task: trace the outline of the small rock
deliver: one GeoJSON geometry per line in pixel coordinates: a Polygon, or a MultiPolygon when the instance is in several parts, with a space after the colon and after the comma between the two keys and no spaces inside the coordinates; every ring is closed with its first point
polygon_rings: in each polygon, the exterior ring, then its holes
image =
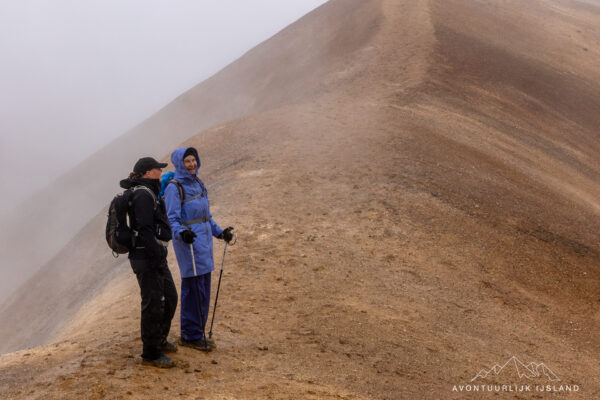
{"type": "Polygon", "coordinates": [[[213,359],[211,362],[211,363],[215,365],[219,363],[217,361],[213,359]]]}

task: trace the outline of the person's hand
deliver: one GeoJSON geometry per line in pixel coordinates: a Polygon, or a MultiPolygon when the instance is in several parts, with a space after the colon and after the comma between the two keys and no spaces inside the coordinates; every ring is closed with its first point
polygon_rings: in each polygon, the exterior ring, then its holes
{"type": "Polygon", "coordinates": [[[220,234],[218,238],[221,239],[222,239],[228,243],[233,239],[233,235],[232,231],[235,229],[232,227],[228,227],[220,234]]]}
{"type": "Polygon", "coordinates": [[[193,231],[189,230],[185,230],[180,233],[180,235],[181,237],[184,242],[190,244],[194,242],[194,238],[197,236],[193,231]]]}

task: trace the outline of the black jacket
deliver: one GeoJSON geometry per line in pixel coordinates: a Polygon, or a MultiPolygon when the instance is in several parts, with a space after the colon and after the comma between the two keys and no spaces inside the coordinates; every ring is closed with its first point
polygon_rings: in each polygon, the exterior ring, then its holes
{"type": "Polygon", "coordinates": [[[157,198],[160,191],[160,181],[156,180],[143,178],[133,179],[128,178],[121,181],[120,186],[125,189],[129,189],[138,186],[143,186],[151,191],[144,189],[135,190],[131,199],[132,204],[129,213],[131,227],[137,234],[135,248],[129,252],[129,258],[138,259],[148,259],[152,265],[158,265],[167,257],[167,252],[166,247],[162,246],[156,239],[166,242],[170,240],[172,235],[165,208],[164,201],[157,198]]]}

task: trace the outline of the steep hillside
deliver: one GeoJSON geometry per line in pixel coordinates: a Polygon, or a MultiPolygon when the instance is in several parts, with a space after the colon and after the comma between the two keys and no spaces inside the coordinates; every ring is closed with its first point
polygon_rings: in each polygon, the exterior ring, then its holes
{"type": "MultiPolygon", "coordinates": [[[[103,265],[104,250],[85,240],[89,253],[66,250],[21,291],[0,316],[18,326],[26,295],[37,281],[36,293],[50,293],[60,271],[88,271],[70,282],[92,282],[100,270],[112,272],[88,287],[88,295],[71,296],[69,291],[45,295],[44,303],[57,310],[55,324],[41,323],[50,334],[39,338],[50,345],[0,356],[0,393],[12,398],[163,398],[174,395],[186,398],[428,399],[571,396],[595,400],[600,394],[597,335],[600,304],[600,248],[598,244],[600,169],[596,155],[600,88],[596,66],[600,60],[600,13],[594,2],[557,0],[507,1],[332,1],[311,17],[321,28],[293,25],[286,30],[295,44],[319,31],[313,46],[332,45],[316,52],[340,61],[291,70],[289,86],[306,87],[302,72],[318,71],[312,87],[295,100],[203,130],[183,143],[198,147],[202,160],[201,175],[208,184],[216,222],[237,227],[240,240],[228,251],[215,331],[218,349],[208,356],[184,349],[175,355],[178,367],[165,372],[139,366],[138,289],[128,266],[103,265]],[[482,372],[515,356],[530,373],[522,378],[519,370],[487,375],[482,372]],[[531,385],[531,392],[494,392],[493,385],[531,385]],[[492,385],[492,393],[464,393],[465,385],[492,385]]],[[[82,232],[101,231],[100,217],[82,232]]],[[[180,329],[175,321],[172,336],[177,337],[180,329]]],[[[264,72],[281,66],[264,64],[264,72]]],[[[178,270],[172,254],[169,265],[178,270]]]]}
{"type": "MultiPolygon", "coordinates": [[[[381,16],[377,2],[346,1],[343,5],[336,3],[326,4],[264,43],[207,81],[191,90],[134,130],[101,151],[85,163],[57,182],[48,192],[36,197],[50,199],[42,204],[33,200],[28,215],[44,229],[27,231],[28,242],[20,239],[25,236],[26,225],[19,224],[16,230],[6,230],[11,234],[1,245],[11,249],[5,253],[7,266],[13,262],[20,274],[26,274],[27,267],[18,268],[22,262],[41,259],[46,250],[53,248],[66,239],[60,232],[76,233],[79,222],[103,209],[115,193],[119,192],[118,182],[129,173],[135,160],[142,154],[163,154],[186,138],[223,119],[234,119],[248,112],[301,101],[307,95],[313,101],[335,90],[342,79],[346,82],[356,80],[366,65],[368,55],[363,52],[363,44],[371,40],[378,28],[377,21],[381,16]],[[87,171],[103,171],[91,180],[87,171]],[[349,66],[352,61],[357,62],[355,66],[349,66]]],[[[86,239],[82,240],[79,234],[50,261],[0,307],[0,334],[7,339],[0,343],[0,353],[43,343],[72,309],[55,303],[61,302],[76,305],[84,298],[89,298],[123,260],[113,260],[98,241],[93,244],[98,248],[97,257],[90,266],[90,254],[85,246],[75,253],[69,250],[80,246],[100,231],[94,222],[83,230],[86,239]],[[31,287],[43,284],[67,289],[71,282],[62,278],[83,271],[95,271],[102,279],[94,277],[86,278],[85,283],[76,280],[83,291],[62,291],[64,298],[53,294],[31,297],[31,287]],[[35,315],[44,314],[43,318],[34,322],[40,329],[27,329],[31,322],[20,317],[19,309],[28,310],[35,315]]],[[[241,146],[241,142],[230,142],[231,147],[241,146]]],[[[224,158],[218,168],[231,161],[224,158]]],[[[98,215],[95,220],[99,225],[103,217],[98,215]]],[[[165,153],[164,162],[170,157],[165,153]]]]}
{"type": "Polygon", "coordinates": [[[90,219],[104,207],[118,189],[117,179],[132,168],[132,161],[143,155],[162,155],[182,141],[207,128],[234,119],[284,105],[299,102],[308,97],[317,97],[336,88],[338,72],[347,69],[354,55],[373,34],[378,10],[369,3],[358,0],[346,0],[344,8],[326,4],[255,48],[211,78],[188,91],[163,109],[57,180],[49,179],[49,186],[11,213],[13,217],[1,220],[0,243],[4,278],[0,283],[0,296],[13,291],[25,280],[60,251],[90,219]],[[34,220],[38,229],[30,229],[34,220]]]}

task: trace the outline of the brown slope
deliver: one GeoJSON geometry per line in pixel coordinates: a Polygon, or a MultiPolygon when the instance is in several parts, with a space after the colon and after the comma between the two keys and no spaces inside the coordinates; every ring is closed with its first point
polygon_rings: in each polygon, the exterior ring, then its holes
{"type": "Polygon", "coordinates": [[[60,251],[88,221],[106,205],[118,187],[115,182],[131,169],[132,161],[143,155],[152,154],[158,157],[187,138],[214,125],[279,106],[301,101],[306,98],[321,95],[335,88],[339,79],[338,72],[345,71],[344,80],[356,72],[349,65],[354,55],[376,31],[378,13],[372,3],[355,0],[345,0],[343,6],[336,2],[322,6],[247,53],[217,74],[179,97],[163,109],[61,177],[10,214],[15,217],[0,221],[4,228],[0,233],[0,251],[4,256],[2,263],[5,278],[0,284],[0,302],[21,283],[60,251]],[[38,229],[30,229],[34,220],[38,229]]]}
{"type": "Polygon", "coordinates": [[[596,370],[594,359],[599,344],[592,333],[597,329],[598,291],[598,251],[597,240],[598,210],[597,113],[600,91],[592,65],[598,62],[597,34],[589,36],[588,52],[579,47],[579,56],[562,63],[553,58],[562,48],[577,47],[578,42],[562,35],[563,31],[592,31],[598,21],[580,8],[568,8],[567,2],[518,2],[433,2],[431,8],[437,41],[434,62],[417,100],[407,105],[401,94],[395,102],[401,111],[410,112],[413,120],[412,139],[404,150],[414,154],[410,177],[417,189],[448,209],[429,221],[430,238],[422,243],[432,267],[408,267],[415,293],[407,296],[416,303],[426,303],[433,309],[424,325],[433,332],[427,335],[417,328],[413,337],[423,351],[413,353],[416,367],[406,367],[406,374],[419,388],[438,387],[441,394],[452,384],[468,383],[480,366],[506,361],[512,354],[547,363],[562,372],[562,381],[586,384],[588,398],[593,398],[598,389],[589,378],[596,370]],[[432,378],[426,374],[441,363],[444,372],[432,378]],[[443,375],[446,384],[435,383],[443,375]],[[432,294],[423,296],[422,291],[434,290],[432,294]],[[565,13],[582,18],[564,18],[565,13]]]}
{"type": "MultiPolygon", "coordinates": [[[[598,18],[579,2],[532,2],[524,9],[516,2],[383,2],[378,32],[363,49],[357,73],[338,81],[338,89],[320,98],[262,113],[206,131],[186,142],[202,149],[204,178],[209,182],[216,220],[237,225],[241,240],[229,253],[218,333],[219,351],[206,358],[184,350],[176,356],[180,367],[168,372],[142,370],[130,356],[138,349],[136,287],[131,275],[118,276],[119,287],[108,286],[103,294],[90,302],[61,335],[63,349],[44,347],[27,356],[18,353],[0,358],[5,383],[0,389],[9,395],[97,397],[162,397],[175,391],[187,397],[201,392],[207,398],[465,398],[465,393],[452,392],[452,385],[466,385],[483,368],[503,363],[515,354],[523,363],[544,362],[566,384],[579,384],[579,398],[598,398],[597,337],[599,250],[594,228],[598,225],[598,171],[593,114],[564,104],[577,102],[579,93],[596,108],[600,102],[590,62],[597,62],[594,31],[598,18]],[[578,42],[561,34],[572,29],[588,33],[588,52],[562,67],[553,54],[578,42]],[[550,79],[563,96],[553,94],[546,79],[550,79]],[[582,82],[578,92],[569,89],[582,82]],[[62,384],[45,388],[58,379],[62,384]]],[[[525,384],[498,378],[479,383],[525,384]]]]}
{"type": "MultiPolygon", "coordinates": [[[[326,4],[260,45],[204,83],[192,89],[136,128],[99,152],[56,182],[45,192],[38,195],[20,212],[15,213],[19,218],[2,225],[8,227],[0,241],[4,249],[3,269],[9,270],[2,285],[13,288],[16,277],[9,275],[18,270],[18,278],[22,278],[65,243],[74,232],[107,204],[111,196],[118,191],[118,180],[127,175],[133,160],[144,154],[161,154],[186,138],[212,125],[266,109],[325,95],[341,82],[353,81],[365,66],[363,61],[350,66],[351,60],[365,60],[362,49],[378,31],[379,2],[339,1],[326,4]],[[35,221],[39,229],[31,230],[24,221],[35,221]],[[90,171],[98,171],[94,179],[90,179],[90,171]]],[[[63,277],[71,274],[63,271],[81,271],[81,265],[89,265],[87,255],[63,250],[35,275],[0,308],[0,333],[7,338],[0,346],[0,352],[12,351],[23,347],[41,344],[52,334],[54,328],[72,308],[55,307],[56,315],[47,315],[38,330],[23,333],[21,327],[27,325],[29,321],[20,319],[18,309],[27,309],[35,315],[52,308],[46,296],[30,297],[31,287],[53,276],[63,277]]],[[[96,266],[86,268],[102,275],[113,270],[114,266],[104,252],[101,259],[94,262],[96,266]]],[[[96,284],[104,281],[90,278],[84,286],[91,293],[96,284]]],[[[47,284],[54,283],[65,289],[71,282],[51,279],[47,284]]],[[[81,244],[76,236],[67,246],[74,248],[81,244]]],[[[82,297],[71,293],[73,304],[78,304],[82,297]]],[[[86,235],[92,235],[92,228],[86,228],[86,235]]],[[[0,293],[9,291],[0,289],[0,293]]]]}

